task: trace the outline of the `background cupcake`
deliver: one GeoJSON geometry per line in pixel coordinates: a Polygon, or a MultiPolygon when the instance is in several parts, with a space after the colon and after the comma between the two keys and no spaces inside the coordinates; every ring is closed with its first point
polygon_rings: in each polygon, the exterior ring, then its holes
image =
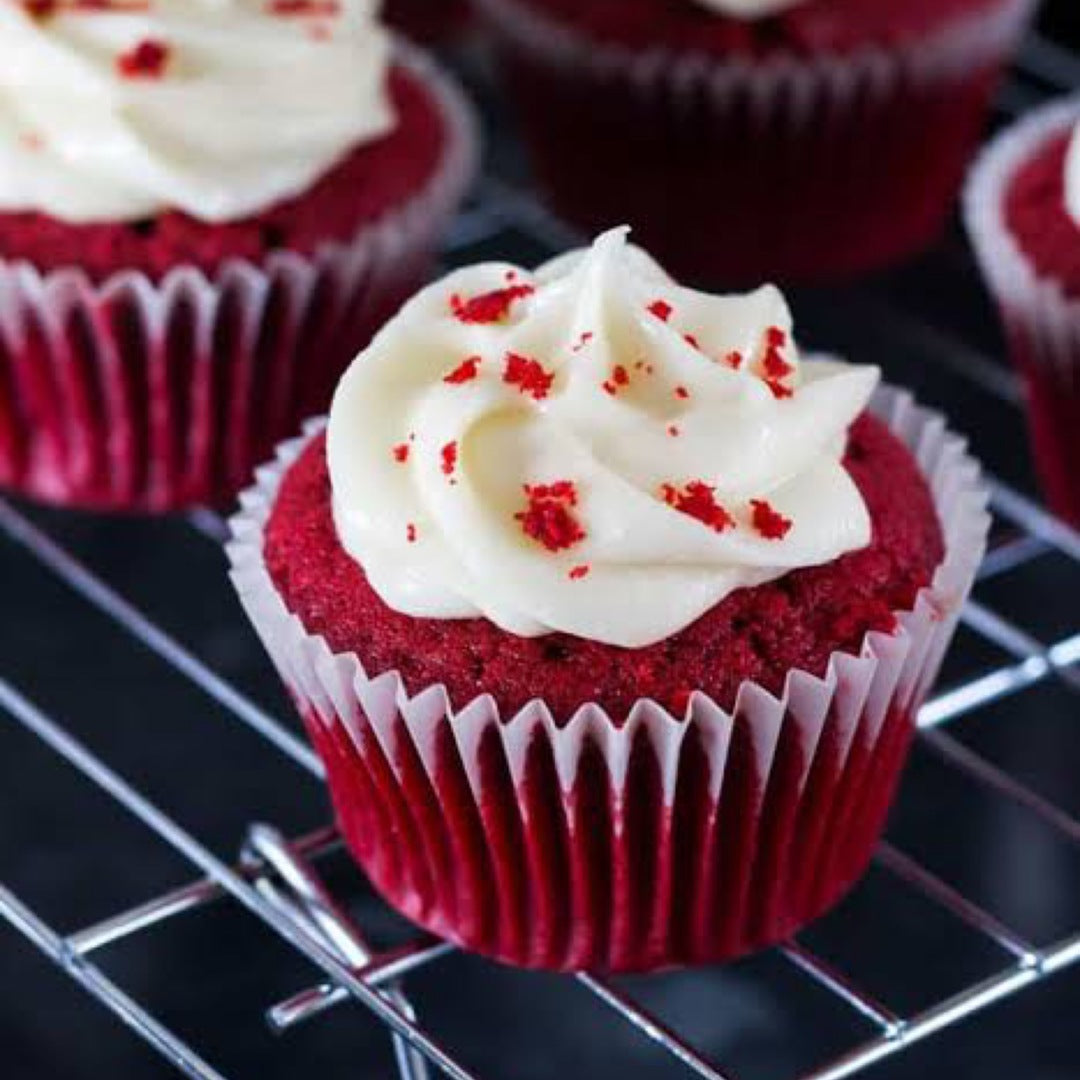
{"type": "Polygon", "coordinates": [[[1014,360],[1024,375],[1028,389],[1034,453],[1049,500],[1061,515],[1080,527],[1080,98],[1038,109],[997,139],[974,168],[966,199],[967,225],[986,280],[1002,312],[1014,360]]]}
{"type": "Polygon", "coordinates": [[[862,415],[878,373],[830,361],[800,362],[785,302],[774,289],[719,299],[680,288],[618,231],[535,274],[497,263],[459,272],[413,299],[351,369],[336,394],[327,441],[318,428],[288,446],[245,497],[230,553],[238,592],[324,756],[341,830],[375,885],[407,916],[457,943],[511,963],[542,968],[635,970],[726,959],[787,936],[837,901],[866,868],[905,759],[917,709],[935,675],[983,549],[987,522],[977,469],[939,419],[893,391],[879,394],[876,418],[862,415]]]}
{"type": "Polygon", "coordinates": [[[610,0],[476,0],[499,44],[506,84],[518,109],[539,179],[558,213],[589,230],[631,220],[644,242],[674,268],[699,278],[752,283],[768,278],[817,280],[869,269],[918,250],[934,239],[944,222],[978,139],[1002,67],[1033,5],[1027,0],[610,0]]]}
{"type": "Polygon", "coordinates": [[[391,45],[366,0],[331,4],[266,4],[237,0],[211,5],[161,0],[150,6],[56,2],[0,6],[0,485],[50,502],[155,511],[230,498],[259,458],[304,415],[325,406],[336,377],[372,332],[422,280],[438,237],[470,177],[475,151],[472,123],[460,95],[422,56],[391,45]]]}

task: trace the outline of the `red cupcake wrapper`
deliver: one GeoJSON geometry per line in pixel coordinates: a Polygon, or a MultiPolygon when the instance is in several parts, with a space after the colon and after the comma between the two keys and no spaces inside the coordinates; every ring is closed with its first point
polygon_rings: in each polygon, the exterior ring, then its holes
{"type": "Polygon", "coordinates": [[[201,503],[223,504],[247,482],[255,465],[307,416],[326,407],[339,375],[367,340],[424,279],[443,231],[474,173],[477,156],[476,124],[462,94],[421,52],[400,45],[396,57],[437,95],[448,127],[448,145],[443,163],[422,190],[346,244],[327,244],[310,257],[275,251],[260,264],[232,259],[211,277],[192,267],[177,267],[156,283],[140,272],[120,272],[97,284],[78,268],[42,273],[26,262],[0,262],[0,486],[43,501],[101,509],[161,512],[201,503]]]}
{"type": "Polygon", "coordinates": [[[1059,280],[1043,276],[1009,230],[1005,217],[1005,202],[1009,185],[1021,166],[1047,141],[1080,121],[1080,96],[1036,110],[993,142],[974,167],[965,196],[966,222],[983,274],[1002,312],[1013,358],[1027,384],[1033,450],[1047,496],[1056,511],[1080,528],[1080,298],[1070,297],[1059,280]]]}
{"type": "Polygon", "coordinates": [[[594,41],[521,0],[476,0],[503,52],[505,78],[519,111],[539,178],[557,213],[590,232],[628,221],[644,245],[676,272],[715,281],[756,285],[760,280],[827,279],[879,266],[929,245],[940,232],[976,147],[1001,70],[1032,10],[1032,0],[1001,0],[916,42],[868,47],[846,54],[724,58],[657,47],[646,51],[594,41]]]}
{"type": "Polygon", "coordinates": [[[611,717],[595,703],[558,719],[540,698],[508,718],[488,694],[455,711],[441,685],[410,695],[397,672],[367,674],[358,656],[336,654],[287,610],[265,567],[262,536],[282,477],[317,428],[280,448],[277,463],[262,469],[233,521],[232,574],[242,602],[302,714],[327,770],[340,828],[355,856],[387,900],[415,922],[471,950],[517,965],[558,970],[643,970],[728,959],[786,937],[835,903],[863,872],[878,838],[915,729],[914,716],[939,668],[982,554],[989,522],[978,467],[938,415],[919,408],[906,393],[882,391],[876,408],[914,451],[932,488],[947,542],[945,560],[911,612],[900,612],[894,634],[868,633],[859,656],[835,653],[823,677],[792,670],[779,699],[752,682],[742,686],[730,715],[699,691],[679,719],[651,700],[640,700],[626,716],[611,717]]]}

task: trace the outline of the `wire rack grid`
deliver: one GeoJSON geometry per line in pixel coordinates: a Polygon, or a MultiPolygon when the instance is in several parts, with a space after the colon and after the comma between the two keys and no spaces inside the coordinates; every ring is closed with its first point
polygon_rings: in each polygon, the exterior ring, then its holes
{"type": "MultiPolygon", "coordinates": [[[[347,1001],[357,1001],[387,1025],[398,1072],[405,1080],[423,1080],[433,1069],[457,1080],[471,1080],[477,1073],[425,1029],[406,993],[408,975],[437,965],[454,950],[425,936],[389,950],[378,950],[319,878],[313,866],[340,843],[332,827],[291,840],[267,825],[252,825],[237,862],[230,866],[73,735],[61,717],[48,715],[0,672],[0,720],[28,731],[183,858],[197,875],[189,884],[70,934],[60,932],[0,882],[0,916],[184,1074],[196,1080],[224,1080],[222,1072],[107,975],[94,959],[100,951],[220,901],[233,901],[274,932],[321,973],[321,981],[268,1009],[267,1020],[281,1033],[347,1001]]],[[[875,856],[878,866],[896,886],[913,890],[998,950],[1001,962],[994,974],[920,1011],[905,1016],[799,940],[778,949],[782,961],[852,1011],[866,1029],[865,1039],[839,1057],[801,1073],[800,1080],[843,1080],[1079,962],[1080,917],[1072,934],[1048,943],[1035,943],[896,845],[885,842],[875,856]]],[[[920,716],[921,744],[945,765],[981,785],[994,798],[1014,803],[1070,845],[1080,845],[1080,820],[947,732],[949,725],[980,710],[1017,700],[1037,686],[1055,681],[1071,695],[1080,690],[1080,625],[1049,641],[984,602],[971,601],[962,624],[1005,658],[932,698],[920,716]]],[[[302,741],[114,588],[15,504],[0,500],[0,531],[82,601],[97,609],[305,773],[320,781],[323,767],[302,741]]],[[[981,571],[982,582],[1007,577],[1052,554],[1080,568],[1080,536],[1010,485],[991,479],[996,541],[981,571]]],[[[447,259],[512,231],[543,251],[554,252],[577,240],[518,185],[488,174],[448,239],[447,259]]],[[[938,362],[1013,409],[1022,401],[1013,375],[965,342],[893,303],[885,313],[891,325],[918,336],[938,362]]],[[[614,980],[583,972],[575,981],[693,1074],[713,1080],[737,1080],[721,1063],[709,1061],[681,1034],[614,980]]],[[[1016,115],[1053,91],[1080,81],[1080,60],[1038,37],[1030,40],[1002,97],[1003,115],[1016,115]]],[[[212,511],[200,510],[187,517],[191,530],[218,543],[225,538],[226,524],[212,511]]]]}

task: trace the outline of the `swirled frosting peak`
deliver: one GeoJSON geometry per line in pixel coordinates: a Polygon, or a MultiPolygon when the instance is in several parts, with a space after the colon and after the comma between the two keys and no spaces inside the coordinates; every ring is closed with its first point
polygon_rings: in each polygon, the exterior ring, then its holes
{"type": "Polygon", "coordinates": [[[804,0],[696,0],[699,4],[711,9],[720,15],[749,21],[770,16],[797,5],[804,0]]]}
{"type": "Polygon", "coordinates": [[[674,635],[739,587],[758,584],[864,547],[872,534],[867,508],[842,463],[848,428],[865,407],[879,377],[876,369],[825,361],[801,362],[792,338],[791,316],[780,292],[768,286],[746,296],[713,296],[678,286],[619,229],[531,274],[510,264],[485,264],[454,273],[410,301],[345,374],[332,409],[327,442],[335,519],[340,541],[390,608],[425,619],[484,617],[517,636],[536,636],[557,631],[622,647],[641,647],[674,635]]]}
{"type": "Polygon", "coordinates": [[[0,211],[39,211],[72,223],[139,220],[173,208],[210,223],[247,217],[304,190],[353,147],[387,133],[394,121],[385,86],[390,42],[375,18],[375,0],[0,0],[0,211]]]}

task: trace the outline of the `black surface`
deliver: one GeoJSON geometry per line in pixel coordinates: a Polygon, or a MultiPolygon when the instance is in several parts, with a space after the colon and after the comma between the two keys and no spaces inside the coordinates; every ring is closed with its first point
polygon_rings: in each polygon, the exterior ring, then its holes
{"type": "MultiPolygon", "coordinates": [[[[250,821],[269,820],[289,833],[307,832],[328,819],[321,787],[48,571],[31,554],[0,533],[1,673],[219,854],[232,859],[250,821]]],[[[264,1007],[315,980],[311,968],[234,904],[220,904],[107,950],[98,957],[102,967],[231,1078],[382,1078],[394,1075],[387,1037],[362,1009],[348,1006],[279,1039],[261,1021],[264,1007]]],[[[1034,494],[1020,410],[963,375],[971,347],[1003,372],[998,326],[956,229],[932,256],[854,287],[794,295],[802,340],[883,365],[890,377],[945,408],[995,473],[1034,494]]],[[[61,931],[72,931],[194,876],[182,860],[0,713],[0,879],[61,931]]],[[[421,972],[408,984],[427,1027],[482,1076],[526,1080],[559,1077],[668,1079],[690,1075],[569,980],[516,973],[459,955],[421,972]]],[[[1080,852],[1025,812],[963,779],[926,749],[917,752],[890,830],[891,839],[1041,946],[1080,930],[1080,852]]],[[[185,521],[111,521],[23,508],[32,520],[205,662],[290,725],[296,724],[265,658],[236,606],[219,548],[185,521]]],[[[873,1034],[868,1026],[773,953],[727,968],[622,982],[710,1058],[748,1080],[796,1077],[873,1034]]],[[[804,940],[901,1013],[918,1011],[1005,966],[1004,954],[883,872],[876,870],[842,907],[807,934],[804,940]]],[[[177,1075],[0,921],[0,1076],[7,1080],[152,1079],[177,1075]]],[[[1080,1069],[1075,1020],[1080,1001],[1080,976],[1061,976],[872,1071],[881,1080],[933,1077],[1044,1080],[1077,1080],[1080,1069]]],[[[1050,682],[961,721],[952,733],[1074,814],[1080,813],[1077,697],[1050,682]]],[[[979,598],[1049,643],[1078,629],[1080,568],[1052,554],[978,589],[979,598]]],[[[334,882],[380,945],[402,940],[408,932],[372,897],[343,857],[327,864],[334,882]]],[[[969,631],[962,631],[943,680],[948,687],[1001,664],[1007,657],[969,631]]],[[[549,254],[537,237],[509,227],[481,244],[453,252],[457,263],[493,254],[530,261],[549,254]]],[[[493,158],[503,175],[522,176],[513,142],[500,138],[493,158]]],[[[1065,0],[1050,12],[1061,25],[1075,17],[1075,0],[1065,0]]]]}

